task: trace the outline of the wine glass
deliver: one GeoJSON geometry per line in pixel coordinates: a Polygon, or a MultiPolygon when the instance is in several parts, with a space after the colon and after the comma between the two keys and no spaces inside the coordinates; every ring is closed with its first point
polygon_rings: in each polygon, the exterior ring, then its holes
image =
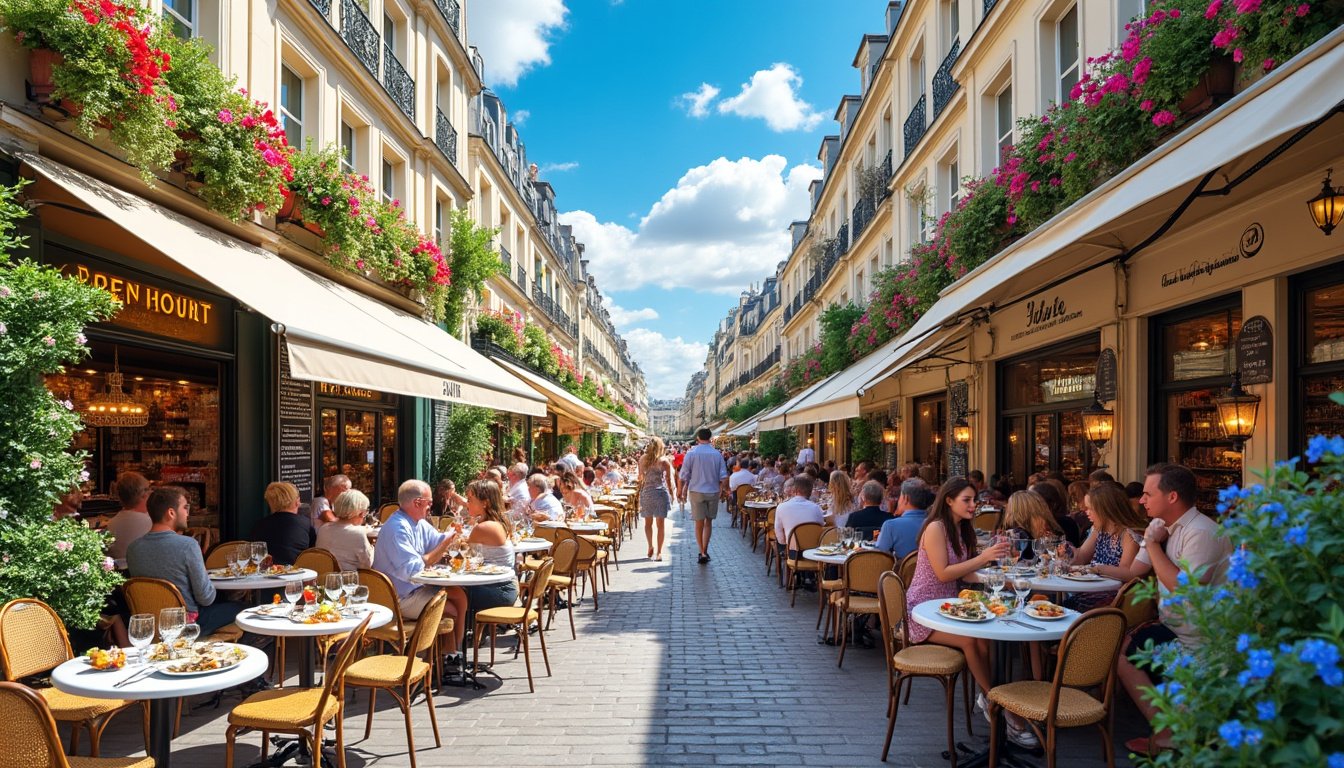
{"type": "Polygon", "coordinates": [[[335,603],[343,593],[343,578],[339,572],[333,572],[326,575],[324,582],[324,591],[329,602],[335,603]]]}
{"type": "Polygon", "coordinates": [[[484,560],[484,554],[479,544],[470,544],[469,560],[471,570],[478,570],[481,566],[484,560]]]}
{"type": "Polygon", "coordinates": [[[250,545],[250,557],[251,561],[258,571],[260,571],[261,564],[267,555],[267,546],[265,542],[252,542],[250,545]]]}
{"type": "Polygon", "coordinates": [[[297,580],[285,581],[284,592],[284,598],[290,604],[291,611],[301,597],[303,592],[303,585],[301,581],[297,580]]]}
{"type": "Polygon", "coordinates": [[[153,640],[155,632],[155,615],[146,613],[131,615],[128,627],[128,636],[134,648],[138,649],[139,662],[142,666],[145,662],[144,648],[153,640]]]}
{"type": "Polygon", "coordinates": [[[365,612],[363,606],[367,603],[369,595],[369,589],[367,585],[356,585],[349,598],[351,605],[355,607],[355,612],[357,615],[365,612]]]}
{"type": "Polygon", "coordinates": [[[194,648],[194,644],[199,637],[201,632],[200,626],[195,622],[189,622],[184,624],[181,631],[180,638],[185,648],[191,652],[194,648]]]}
{"type": "Polygon", "coordinates": [[[448,563],[451,570],[458,570],[460,565],[461,547],[457,539],[455,538],[451,540],[447,549],[448,563]]]}
{"type": "Polygon", "coordinates": [[[229,556],[228,565],[232,575],[239,576],[243,575],[245,566],[250,558],[250,546],[245,544],[233,548],[229,556]]]}
{"type": "Polygon", "coordinates": [[[1075,548],[1066,540],[1061,538],[1057,542],[1053,551],[1057,572],[1063,575],[1068,574],[1076,552],[1075,548]]]}
{"type": "Polygon", "coordinates": [[[1051,565],[1053,551],[1051,537],[1047,536],[1043,536],[1034,540],[1033,545],[1033,549],[1042,575],[1048,575],[1051,565]]]}
{"type": "Polygon", "coordinates": [[[167,646],[169,659],[175,658],[174,646],[186,622],[186,610],[182,607],[163,608],[159,613],[158,622],[158,630],[161,641],[167,646]]]}
{"type": "Polygon", "coordinates": [[[341,572],[342,582],[342,587],[348,603],[350,596],[354,593],[355,588],[359,586],[359,577],[357,571],[351,570],[345,570],[341,572]]]}
{"type": "Polygon", "coordinates": [[[1015,564],[1020,566],[1027,550],[1031,547],[1031,541],[1026,535],[1018,534],[1013,537],[1012,542],[1013,551],[1015,552],[1015,564]]]}
{"type": "Polygon", "coordinates": [[[1015,596],[1015,610],[1021,611],[1031,590],[1031,580],[1024,575],[1018,575],[1012,579],[1012,585],[1015,596]]]}
{"type": "Polygon", "coordinates": [[[999,602],[1001,592],[1005,585],[1005,576],[1003,572],[998,570],[988,570],[982,577],[983,582],[991,591],[993,601],[999,602]]]}

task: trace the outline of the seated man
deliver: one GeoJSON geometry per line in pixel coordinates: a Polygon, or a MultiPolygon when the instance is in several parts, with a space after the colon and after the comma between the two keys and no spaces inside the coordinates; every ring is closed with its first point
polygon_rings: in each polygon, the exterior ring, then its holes
{"type": "Polygon", "coordinates": [[[151,492],[150,482],[139,472],[129,471],[121,474],[115,482],[115,491],[122,508],[112,517],[106,528],[112,539],[108,545],[108,555],[113,558],[115,567],[119,569],[126,569],[126,553],[130,544],[146,534],[152,525],[146,505],[151,492]]]}
{"type": "Polygon", "coordinates": [[[605,464],[605,470],[602,476],[602,482],[614,486],[624,484],[624,477],[618,468],[615,460],[608,460],[605,464]]]}
{"type": "MultiPolygon", "coordinates": [[[[432,492],[428,484],[418,480],[407,480],[398,489],[398,508],[382,526],[374,549],[373,568],[388,577],[397,593],[402,615],[407,618],[417,618],[440,588],[416,584],[409,580],[429,566],[438,563],[447,551],[451,538],[450,534],[440,532],[425,519],[433,502],[432,492]]],[[[445,608],[455,617],[463,614],[452,611],[455,605],[450,591],[449,605],[445,608]]],[[[460,590],[463,602],[465,606],[465,593],[460,590]]]]}
{"type": "Polygon", "coordinates": [[[729,476],[729,490],[735,493],[738,487],[744,485],[754,485],[757,481],[757,476],[752,470],[755,463],[750,460],[743,458],[738,460],[737,469],[729,476]]]}
{"type": "Polygon", "coordinates": [[[530,501],[527,507],[527,511],[535,522],[542,522],[562,520],[565,515],[560,500],[551,492],[551,480],[546,476],[538,473],[530,476],[527,481],[527,486],[530,497],[530,501]]]}
{"type": "MultiPolygon", "coordinates": [[[[811,500],[814,481],[810,475],[800,474],[792,478],[791,496],[775,508],[775,534],[781,553],[788,546],[788,538],[794,528],[803,523],[814,523],[823,524],[824,514],[820,506],[811,500]]],[[[789,551],[788,558],[796,559],[802,556],[799,551],[789,551]]]]}
{"type": "Polygon", "coordinates": [[[272,513],[255,523],[248,540],[266,542],[268,554],[274,563],[280,565],[292,565],[301,551],[316,546],[316,532],[309,517],[298,514],[300,498],[297,488],[292,484],[285,482],[271,482],[266,489],[263,495],[272,513]]]}
{"type": "Polygon", "coordinates": [[[524,463],[520,462],[512,465],[507,472],[507,503],[512,509],[515,505],[520,508],[527,505],[532,500],[527,489],[528,466],[524,463]]]}
{"type": "Polygon", "coordinates": [[[343,474],[335,474],[323,479],[323,495],[313,499],[310,509],[310,516],[314,530],[336,519],[332,510],[336,499],[342,494],[352,489],[352,482],[348,476],[343,474]]]}
{"type": "Polygon", "coordinates": [[[863,507],[849,515],[845,525],[860,532],[865,540],[871,540],[874,536],[891,517],[881,507],[885,492],[885,488],[879,483],[875,481],[866,481],[860,491],[860,501],[863,507]]]}
{"type": "Polygon", "coordinates": [[[147,510],[151,523],[150,531],[129,545],[126,555],[129,576],[162,579],[173,583],[181,594],[188,613],[200,627],[202,638],[231,623],[244,605],[231,602],[216,602],[216,590],[208,578],[200,546],[195,540],[182,534],[188,528],[189,503],[186,491],[178,486],[164,486],[154,490],[147,499],[147,510]]]}
{"type": "Polygon", "coordinates": [[[933,503],[934,493],[921,479],[915,477],[902,482],[896,508],[896,517],[882,524],[876,546],[879,551],[892,552],[898,566],[902,559],[917,549],[919,536],[924,524],[928,507],[933,503]]]}

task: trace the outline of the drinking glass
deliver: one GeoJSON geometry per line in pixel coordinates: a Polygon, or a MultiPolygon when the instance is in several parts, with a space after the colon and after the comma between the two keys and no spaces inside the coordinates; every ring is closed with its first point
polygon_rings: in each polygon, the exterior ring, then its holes
{"type": "Polygon", "coordinates": [[[250,545],[250,559],[259,571],[261,563],[267,555],[267,546],[265,542],[252,542],[250,545]]]}
{"type": "Polygon", "coordinates": [[[153,614],[142,613],[131,615],[128,627],[128,634],[131,644],[138,650],[139,662],[142,666],[145,662],[144,649],[153,639],[155,632],[155,618],[153,614]]]}
{"type": "Polygon", "coordinates": [[[1031,545],[1030,539],[1024,535],[1015,535],[1012,541],[1012,546],[1015,553],[1015,560],[1016,564],[1021,565],[1022,560],[1027,550],[1031,545]]]}
{"type": "Polygon", "coordinates": [[[359,577],[357,571],[350,570],[341,571],[342,585],[343,590],[348,602],[350,597],[359,583],[359,577]]]}
{"type": "Polygon", "coordinates": [[[295,606],[303,594],[303,585],[301,581],[297,580],[286,581],[284,588],[284,598],[290,605],[291,609],[295,606]]]}
{"type": "Polygon", "coordinates": [[[329,602],[335,603],[343,592],[343,580],[340,573],[330,573],[326,575],[324,582],[324,591],[329,602]]]}
{"type": "Polygon", "coordinates": [[[233,576],[241,576],[244,572],[244,568],[250,557],[250,547],[247,545],[241,545],[233,548],[229,556],[228,566],[233,576]]]}
{"type": "Polygon", "coordinates": [[[476,570],[480,568],[484,559],[484,554],[479,544],[471,544],[469,556],[470,564],[472,570],[476,570]]]}
{"type": "Polygon", "coordinates": [[[167,645],[169,658],[175,658],[175,642],[179,637],[186,622],[186,610],[182,607],[163,608],[159,613],[158,622],[158,630],[161,641],[167,645]]]}
{"type": "Polygon", "coordinates": [[[1045,536],[1034,540],[1033,547],[1042,575],[1048,575],[1051,566],[1052,554],[1051,537],[1045,536]]]}
{"type": "Polygon", "coordinates": [[[367,603],[369,595],[369,589],[367,585],[357,585],[350,596],[350,603],[356,607],[356,613],[359,614],[365,612],[363,606],[367,603]]]}
{"type": "Polygon", "coordinates": [[[1012,580],[1012,585],[1015,596],[1015,610],[1020,611],[1022,610],[1029,595],[1031,590],[1031,582],[1025,575],[1019,575],[1012,580]]]}
{"type": "Polygon", "coordinates": [[[192,622],[187,622],[182,628],[180,638],[184,642],[186,650],[191,651],[194,649],[194,644],[200,635],[201,629],[198,623],[192,622]]]}
{"type": "Polygon", "coordinates": [[[451,570],[460,570],[461,560],[460,562],[461,548],[455,538],[449,545],[447,549],[448,561],[451,570]]]}
{"type": "Polygon", "coordinates": [[[1002,571],[995,570],[986,571],[982,579],[984,583],[991,591],[992,599],[996,602],[1000,600],[1000,594],[1005,585],[1005,577],[1002,571]]]}

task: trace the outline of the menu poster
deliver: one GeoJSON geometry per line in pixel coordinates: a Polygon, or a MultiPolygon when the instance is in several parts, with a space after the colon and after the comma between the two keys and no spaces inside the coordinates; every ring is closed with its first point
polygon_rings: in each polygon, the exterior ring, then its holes
{"type": "Polygon", "coordinates": [[[451,404],[445,401],[435,400],[432,404],[433,411],[432,416],[432,465],[437,465],[439,457],[443,455],[446,448],[447,427],[451,412],[451,404]]]}
{"type": "Polygon", "coordinates": [[[1118,378],[1117,361],[1115,351],[1109,347],[1102,350],[1098,359],[1096,377],[1096,395],[1098,400],[1104,403],[1113,401],[1117,398],[1118,378]]]}
{"type": "Polygon", "coordinates": [[[1257,315],[1244,321],[1239,332],[1236,342],[1236,358],[1242,384],[1264,384],[1272,381],[1273,367],[1273,338],[1271,326],[1266,318],[1257,315]]]}
{"type": "Polygon", "coordinates": [[[314,495],[314,409],[313,386],[310,381],[292,379],[287,345],[280,339],[278,358],[278,453],[278,480],[291,483],[298,489],[302,503],[310,503],[314,495]]]}

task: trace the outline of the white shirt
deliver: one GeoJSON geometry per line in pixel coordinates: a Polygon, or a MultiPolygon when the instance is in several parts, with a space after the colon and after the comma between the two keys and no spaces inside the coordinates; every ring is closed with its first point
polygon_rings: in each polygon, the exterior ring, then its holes
{"type": "Polygon", "coordinates": [[[107,531],[113,538],[108,547],[108,554],[114,561],[114,567],[126,569],[126,551],[129,544],[148,533],[152,525],[152,521],[147,513],[123,509],[113,516],[107,525],[107,531]]]}
{"type": "MultiPolygon", "coordinates": [[[[1164,552],[1173,563],[1187,562],[1197,573],[1202,573],[1205,583],[1219,584],[1224,580],[1231,550],[1231,543],[1218,535],[1218,524],[1192,507],[1169,527],[1169,536],[1163,545],[1164,552]]],[[[1160,583],[1159,614],[1160,621],[1175,633],[1182,644],[1191,647],[1199,645],[1202,640],[1197,627],[1186,624],[1167,602],[1168,590],[1160,583]]],[[[1151,567],[1151,558],[1145,545],[1137,553],[1136,560],[1151,567]]]]}
{"type": "Polygon", "coordinates": [[[325,495],[314,498],[310,506],[310,515],[312,524],[314,529],[318,529],[324,525],[326,521],[322,518],[323,513],[332,509],[331,501],[325,495]]]}
{"type": "Polygon", "coordinates": [[[800,466],[815,461],[815,453],[813,448],[809,447],[805,447],[800,450],[797,458],[797,462],[800,466]]]}
{"type": "Polygon", "coordinates": [[[790,533],[799,524],[812,522],[820,524],[824,523],[824,514],[820,506],[811,500],[795,496],[779,504],[775,511],[775,533],[777,541],[782,545],[786,545],[790,533]]]}
{"type": "Polygon", "coordinates": [[[563,518],[563,507],[553,494],[548,491],[533,499],[529,504],[529,510],[535,513],[542,513],[546,514],[549,520],[559,520],[563,518]]]}
{"type": "Polygon", "coordinates": [[[522,479],[509,485],[507,493],[508,499],[511,505],[515,503],[522,505],[528,505],[531,499],[528,490],[526,482],[522,479]]]}
{"type": "Polygon", "coordinates": [[[735,491],[740,486],[754,484],[758,477],[747,469],[741,469],[732,474],[729,479],[729,484],[730,490],[735,491]]]}
{"type": "Polygon", "coordinates": [[[582,469],[583,465],[582,461],[573,453],[567,453],[556,462],[561,464],[568,469],[577,473],[582,469]]]}

